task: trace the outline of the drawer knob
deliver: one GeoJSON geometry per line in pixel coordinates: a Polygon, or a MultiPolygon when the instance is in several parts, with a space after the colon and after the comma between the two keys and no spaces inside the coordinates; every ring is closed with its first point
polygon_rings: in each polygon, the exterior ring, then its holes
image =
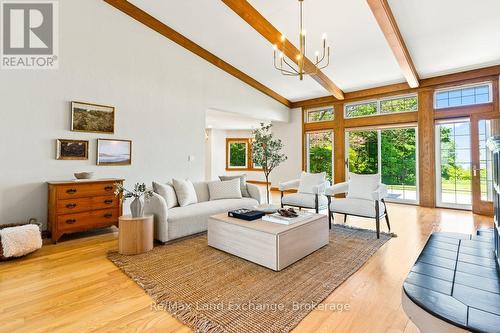
{"type": "Polygon", "coordinates": [[[106,191],[110,191],[113,190],[113,186],[107,186],[103,189],[106,191]]]}
{"type": "Polygon", "coordinates": [[[66,192],[66,193],[71,194],[73,194],[77,192],[77,190],[72,188],[73,189],[68,189],[66,192]]]}
{"type": "Polygon", "coordinates": [[[76,219],[69,219],[65,221],[67,224],[72,224],[76,223],[76,219]]]}
{"type": "Polygon", "coordinates": [[[76,207],[78,205],[74,203],[69,203],[71,204],[67,204],[66,207],[67,208],[71,209],[76,207]]]}
{"type": "Polygon", "coordinates": [[[109,199],[107,200],[105,200],[104,203],[107,204],[112,204],[113,202],[113,200],[109,199]]]}
{"type": "Polygon", "coordinates": [[[104,217],[107,218],[112,218],[113,216],[113,214],[109,213],[107,214],[105,214],[104,217]]]}

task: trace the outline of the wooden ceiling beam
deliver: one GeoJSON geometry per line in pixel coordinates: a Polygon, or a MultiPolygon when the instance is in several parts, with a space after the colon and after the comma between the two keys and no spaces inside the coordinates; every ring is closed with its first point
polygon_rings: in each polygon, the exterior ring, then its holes
{"type": "MultiPolygon", "coordinates": [[[[253,7],[245,0],[222,0],[225,4],[252,27],[262,36],[274,45],[281,45],[282,43],[281,39],[282,34],[253,7]]],[[[344,93],[333,81],[314,65],[315,64],[305,57],[304,62],[304,70],[308,72],[318,71],[314,74],[309,75],[336,98],[340,100],[344,99],[344,93]]],[[[301,53],[289,40],[285,40],[283,53],[291,60],[295,63],[297,63],[296,57],[301,53]]]]}
{"type": "Polygon", "coordinates": [[[125,0],[103,0],[106,2],[141,23],[160,34],[188,50],[202,58],[215,66],[279,102],[288,107],[291,107],[291,102],[287,99],[233,66],[218,57],[182,35],[146,12],[125,0]]]}
{"type": "Polygon", "coordinates": [[[419,85],[419,77],[413,62],[401,34],[387,0],[366,0],[377,21],[402,71],[403,75],[411,88],[417,88],[419,85]]]}

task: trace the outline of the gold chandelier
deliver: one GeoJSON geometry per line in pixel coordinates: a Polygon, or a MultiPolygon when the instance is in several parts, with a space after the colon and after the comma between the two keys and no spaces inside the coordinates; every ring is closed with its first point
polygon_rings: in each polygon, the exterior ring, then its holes
{"type": "Polygon", "coordinates": [[[300,53],[296,55],[295,59],[292,64],[285,58],[285,48],[286,40],[285,36],[281,36],[281,46],[274,45],[274,67],[284,75],[291,76],[298,76],[300,80],[303,80],[303,76],[306,75],[316,74],[320,70],[328,66],[329,65],[330,51],[330,47],[326,45],[326,34],[323,34],[322,41],[322,49],[321,58],[318,50],[315,54],[315,61],[312,66],[307,66],[307,70],[305,67],[306,55],[306,31],[303,27],[303,0],[298,0],[300,5],[300,14],[299,51],[300,53]]]}

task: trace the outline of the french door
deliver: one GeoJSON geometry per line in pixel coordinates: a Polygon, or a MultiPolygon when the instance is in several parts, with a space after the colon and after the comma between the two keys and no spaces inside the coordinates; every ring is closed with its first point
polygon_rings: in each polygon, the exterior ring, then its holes
{"type": "Polygon", "coordinates": [[[500,135],[500,119],[489,116],[473,115],[471,119],[472,169],[472,182],[473,202],[472,209],[474,213],[485,215],[493,215],[493,171],[492,155],[486,144],[488,138],[492,136],[500,135]]]}
{"type": "Polygon", "coordinates": [[[493,211],[492,196],[492,163],[491,154],[487,147],[486,142],[489,137],[500,134],[500,121],[489,116],[474,115],[469,118],[436,122],[436,204],[440,207],[463,209],[471,210],[475,213],[485,215],[492,215],[493,211]]]}

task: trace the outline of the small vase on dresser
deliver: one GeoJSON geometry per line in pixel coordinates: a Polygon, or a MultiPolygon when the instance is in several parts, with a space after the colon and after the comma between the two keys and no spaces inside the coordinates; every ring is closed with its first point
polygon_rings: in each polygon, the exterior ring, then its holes
{"type": "Polygon", "coordinates": [[[52,181],[48,182],[48,229],[54,242],[57,242],[62,235],[96,228],[107,227],[114,225],[118,226],[118,219],[122,214],[121,198],[114,195],[116,188],[116,184],[123,184],[124,179],[97,179],[93,180],[52,181]]]}

